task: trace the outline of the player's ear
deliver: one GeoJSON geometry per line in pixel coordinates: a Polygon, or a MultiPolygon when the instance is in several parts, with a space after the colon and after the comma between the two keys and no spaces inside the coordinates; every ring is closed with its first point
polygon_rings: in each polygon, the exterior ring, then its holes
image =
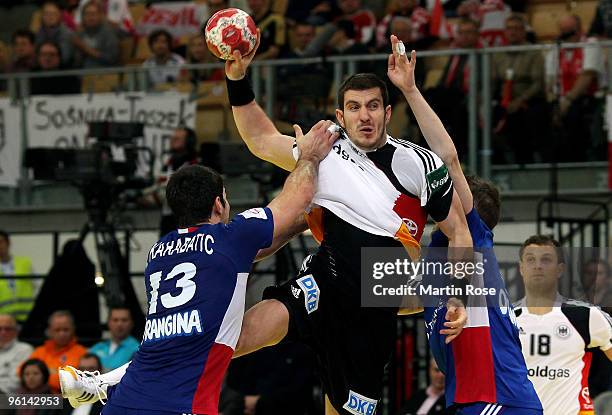
{"type": "Polygon", "coordinates": [[[336,109],[336,117],[339,124],[342,128],[345,128],[344,117],[343,111],[340,109],[336,109]]]}
{"type": "Polygon", "coordinates": [[[389,123],[392,113],[392,109],[391,105],[387,105],[385,109],[385,115],[386,123],[389,123]]]}
{"type": "Polygon", "coordinates": [[[211,218],[214,216],[222,216],[224,204],[222,203],[221,198],[217,196],[213,205],[213,209],[212,211],[211,218]]]}

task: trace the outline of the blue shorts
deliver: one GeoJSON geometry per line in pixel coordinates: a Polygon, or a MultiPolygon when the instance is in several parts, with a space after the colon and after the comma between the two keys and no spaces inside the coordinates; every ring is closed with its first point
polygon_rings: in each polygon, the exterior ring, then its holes
{"type": "Polygon", "coordinates": [[[110,401],[104,406],[101,412],[101,415],[191,415],[178,412],[157,411],[153,410],[145,409],[138,409],[126,408],[114,405],[110,401]]]}
{"type": "Polygon", "coordinates": [[[456,406],[456,415],[543,415],[543,411],[534,409],[510,407],[506,407],[497,404],[483,403],[474,403],[476,404],[471,404],[456,406]]]}

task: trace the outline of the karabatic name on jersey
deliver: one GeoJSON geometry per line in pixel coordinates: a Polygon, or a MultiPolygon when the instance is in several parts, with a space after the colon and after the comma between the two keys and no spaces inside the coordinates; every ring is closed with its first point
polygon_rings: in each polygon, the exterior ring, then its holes
{"type": "MultiPolygon", "coordinates": [[[[484,274],[475,274],[469,284],[496,289],[496,295],[469,297],[466,309],[468,316],[468,323],[461,334],[449,344],[444,343],[446,336],[439,333],[444,327],[446,308],[443,299],[438,307],[425,307],[425,320],[430,347],[438,365],[445,374],[447,406],[480,402],[495,403],[508,407],[536,409],[541,411],[541,405],[532,384],[528,379],[525,361],[522,354],[516,318],[506,290],[493,249],[493,233],[482,220],[474,208],[466,218],[475,249],[484,261],[484,274]]],[[[430,247],[448,247],[448,240],[439,229],[432,236],[430,247]]]]}
{"type": "Polygon", "coordinates": [[[143,340],[124,377],[110,394],[110,400],[114,405],[128,408],[208,415],[217,414],[219,394],[223,378],[239,337],[244,311],[247,277],[258,250],[271,245],[274,227],[272,214],[269,208],[256,208],[241,213],[228,224],[205,224],[198,227],[177,230],[166,235],[151,248],[145,273],[145,282],[149,307],[143,340]]]}

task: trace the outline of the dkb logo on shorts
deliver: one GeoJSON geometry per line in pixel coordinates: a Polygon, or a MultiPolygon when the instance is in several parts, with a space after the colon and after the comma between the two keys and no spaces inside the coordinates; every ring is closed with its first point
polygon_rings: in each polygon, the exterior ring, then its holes
{"type": "Polygon", "coordinates": [[[320,296],[320,291],[318,286],[315,280],[312,275],[307,275],[300,278],[296,281],[304,293],[305,302],[305,306],[308,314],[312,313],[318,309],[319,298],[320,296]]]}
{"type": "Polygon", "coordinates": [[[347,402],[343,405],[343,409],[345,409],[349,412],[356,415],[373,415],[375,412],[377,401],[366,397],[355,392],[349,389],[349,397],[347,402]]]}

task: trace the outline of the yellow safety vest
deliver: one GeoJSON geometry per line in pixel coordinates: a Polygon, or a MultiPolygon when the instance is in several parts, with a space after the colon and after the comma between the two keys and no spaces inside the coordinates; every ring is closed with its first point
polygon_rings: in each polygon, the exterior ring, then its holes
{"type": "MultiPolygon", "coordinates": [[[[34,287],[31,279],[17,278],[19,279],[0,279],[0,314],[11,314],[20,322],[24,322],[27,318],[34,304],[34,287]]],[[[14,275],[31,275],[32,271],[30,258],[25,257],[12,257],[13,265],[14,275]]],[[[3,274],[0,267],[0,275],[3,274]]]]}

